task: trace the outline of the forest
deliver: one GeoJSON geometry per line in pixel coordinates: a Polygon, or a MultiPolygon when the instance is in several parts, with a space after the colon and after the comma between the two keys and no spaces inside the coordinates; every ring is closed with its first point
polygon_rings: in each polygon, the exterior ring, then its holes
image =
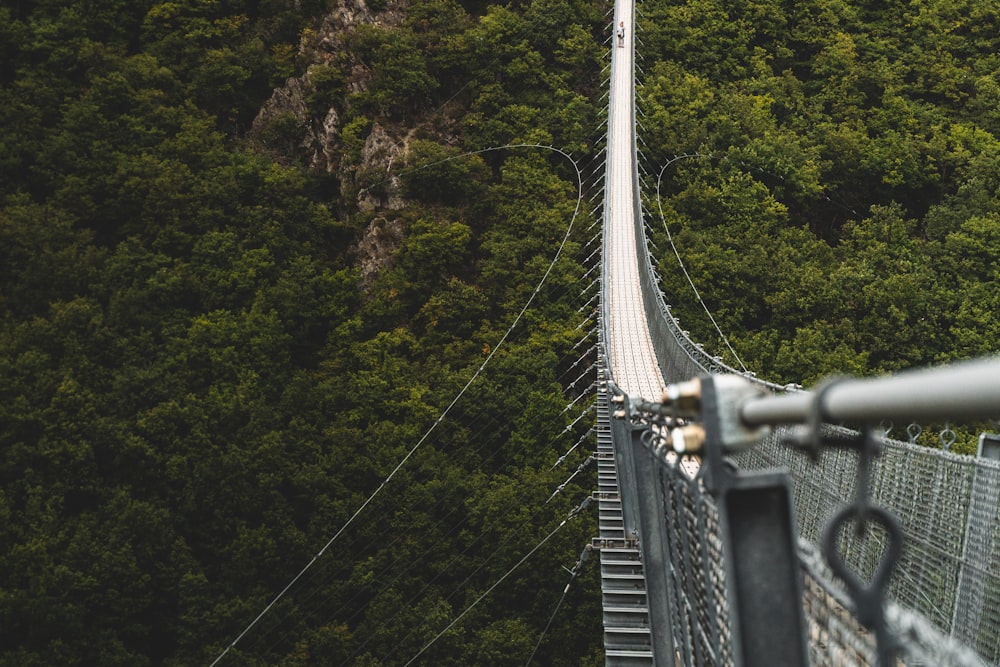
{"type": "MultiPolygon", "coordinates": [[[[1000,277],[1000,143],[999,7],[987,2],[954,1],[866,3],[835,0],[791,3],[763,0],[751,3],[643,3],[645,77],[640,97],[651,203],[662,168],[676,155],[692,155],[665,168],[660,186],[664,219],[651,222],[659,247],[667,249],[665,221],[703,298],[743,361],[755,372],[776,381],[810,384],[831,373],[871,374],[995,353],[1000,329],[997,282],[1000,277]]],[[[666,291],[698,339],[728,353],[692,298],[671,251],[660,257],[666,291]]]]}
{"type": "MultiPolygon", "coordinates": [[[[541,665],[603,665],[599,588],[593,562],[568,575],[597,528],[593,510],[576,511],[595,483],[585,464],[594,447],[587,416],[595,337],[592,326],[593,180],[581,205],[576,167],[599,174],[610,5],[592,0],[527,0],[498,4],[461,0],[139,0],[17,0],[0,9],[0,666],[211,664],[294,578],[293,586],[218,664],[223,665],[404,665],[541,665]]],[[[689,0],[643,0],[638,11],[640,138],[649,222],[667,297],[694,338],[735,364],[678,269],[666,232],[742,364],[767,379],[808,385],[831,373],[869,374],[997,352],[1000,256],[1000,9],[985,0],[689,0]]]]}

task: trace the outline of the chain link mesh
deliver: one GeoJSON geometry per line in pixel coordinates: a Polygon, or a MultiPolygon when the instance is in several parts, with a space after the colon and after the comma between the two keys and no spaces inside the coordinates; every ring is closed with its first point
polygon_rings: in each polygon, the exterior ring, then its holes
{"type": "MultiPolygon", "coordinates": [[[[889,587],[886,615],[889,630],[899,645],[899,664],[910,666],[977,666],[997,662],[998,576],[996,489],[1000,488],[1000,464],[960,457],[903,443],[886,442],[878,474],[873,476],[873,500],[901,516],[909,541],[889,587]],[[973,497],[961,503],[956,497],[960,489],[968,491],[973,497]],[[941,543],[932,539],[935,530],[941,530],[941,543]],[[979,551],[988,540],[990,554],[979,551]],[[964,515],[957,528],[952,522],[964,515]]],[[[850,598],[814,546],[835,509],[854,499],[856,453],[841,449],[828,450],[814,463],[779,444],[780,433],[762,446],[739,456],[741,468],[792,468],[795,510],[801,533],[799,552],[803,576],[803,605],[807,626],[808,655],[813,666],[847,667],[877,664],[875,640],[856,620],[850,598]]],[[[718,508],[698,477],[693,479],[671,459],[659,457],[659,492],[667,535],[670,614],[677,663],[687,665],[733,665],[724,553],[720,537],[718,508]]],[[[844,558],[864,579],[870,577],[877,567],[887,540],[884,532],[844,530],[837,541],[844,558]]]]}

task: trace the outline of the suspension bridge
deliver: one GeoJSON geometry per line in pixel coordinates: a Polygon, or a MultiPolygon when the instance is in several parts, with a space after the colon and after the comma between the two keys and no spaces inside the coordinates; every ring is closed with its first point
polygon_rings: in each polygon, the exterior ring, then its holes
{"type": "MultiPolygon", "coordinates": [[[[826,423],[964,416],[972,418],[1000,416],[1000,361],[994,359],[954,369],[881,381],[831,383],[811,393],[758,380],[709,355],[682,330],[664,300],[647,243],[643,181],[637,157],[635,0],[616,0],[613,11],[604,185],[596,404],[598,534],[588,548],[600,554],[605,664],[610,667],[697,665],[917,665],[1000,665],[1000,461],[926,449],[870,429],[856,432],[826,423]]],[[[450,406],[323,548],[211,664],[218,664],[328,549],[403,467],[448,412],[450,406]]],[[[540,543],[473,603],[473,607],[536,551],[540,543]]],[[[448,623],[431,644],[460,621],[471,606],[448,623]]],[[[405,664],[417,662],[429,643],[405,664]]]]}
{"type": "MultiPolygon", "coordinates": [[[[740,426],[714,414],[715,424],[698,430],[675,418],[685,408],[682,382],[696,376],[740,375],[690,340],[665,305],[645,240],[643,196],[636,150],[635,85],[635,8],[632,0],[616,1],[613,25],[624,33],[612,46],[605,183],[603,280],[601,317],[602,383],[597,405],[599,534],[606,665],[849,665],[890,664],[961,665],[1000,664],[1000,468],[995,461],[960,457],[885,438],[883,433],[855,433],[821,424],[840,414],[831,405],[832,391],[793,394],[760,423],[807,422],[813,457],[797,454],[788,446],[799,434],[786,428],[752,432],[753,415],[743,414],[740,426]],[[684,456],[686,438],[691,449],[701,449],[705,433],[721,449],[728,447],[742,474],[707,451],[704,459],[684,456]],[[866,530],[842,530],[849,520],[866,530]],[[752,470],[790,469],[790,475],[752,470]]],[[[868,424],[873,417],[928,419],[936,410],[982,417],[999,411],[1000,366],[993,359],[943,375],[904,377],[891,387],[853,388],[863,408],[898,390],[897,406],[863,415],[868,424]]],[[[754,380],[708,388],[715,410],[733,398],[747,400],[785,388],[754,380]]]]}

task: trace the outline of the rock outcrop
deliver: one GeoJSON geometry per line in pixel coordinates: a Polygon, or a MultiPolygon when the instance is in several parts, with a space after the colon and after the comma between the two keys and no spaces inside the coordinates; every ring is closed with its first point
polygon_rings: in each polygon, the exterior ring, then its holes
{"type": "Polygon", "coordinates": [[[362,288],[367,290],[371,285],[380,271],[391,266],[391,260],[405,235],[405,225],[400,219],[389,219],[378,216],[369,224],[355,248],[357,259],[357,265],[360,270],[362,278],[362,288]]]}
{"type": "MultiPolygon", "coordinates": [[[[287,145],[269,145],[266,127],[276,122],[288,123],[293,118],[301,138],[293,148],[304,154],[311,168],[340,176],[346,182],[357,187],[347,189],[360,192],[365,184],[354,182],[356,175],[383,170],[399,151],[391,149],[394,144],[402,144],[399,137],[390,137],[386,128],[373,123],[370,132],[379,136],[367,136],[360,164],[343,164],[339,124],[348,100],[342,99],[323,110],[310,109],[309,99],[316,91],[314,76],[325,67],[347,68],[347,93],[358,93],[367,89],[371,74],[361,61],[342,62],[347,52],[345,39],[358,25],[369,24],[390,27],[400,24],[405,16],[405,0],[392,0],[380,11],[372,12],[364,0],[339,0],[317,29],[305,31],[300,46],[300,56],[312,63],[302,76],[289,78],[283,86],[275,89],[271,97],[262,107],[253,123],[250,138],[272,155],[288,149],[287,145]]],[[[398,204],[398,192],[391,200],[398,204]]],[[[290,160],[294,156],[282,156],[290,160]]]]}
{"type": "Polygon", "coordinates": [[[254,121],[250,138],[260,149],[283,161],[306,160],[311,169],[336,175],[341,183],[340,191],[349,199],[340,202],[341,214],[346,216],[359,211],[375,215],[355,247],[365,287],[370,286],[379,270],[388,266],[405,233],[404,222],[378,213],[397,210],[405,206],[400,178],[391,173],[391,167],[400,163],[409,139],[405,131],[388,127],[372,119],[358,155],[344,156],[341,122],[347,107],[349,95],[364,92],[369,85],[371,74],[363,62],[351,57],[346,42],[351,31],[364,24],[391,27],[400,24],[405,17],[406,0],[391,0],[377,11],[372,11],[365,0],[339,0],[316,29],[304,31],[299,56],[311,63],[302,76],[289,78],[262,107],[254,121]],[[343,99],[335,100],[325,109],[310,108],[310,101],[317,92],[316,79],[331,66],[346,74],[343,99]],[[275,141],[275,134],[285,137],[284,141],[275,141]],[[280,127],[278,132],[268,132],[269,127],[280,127]]]}

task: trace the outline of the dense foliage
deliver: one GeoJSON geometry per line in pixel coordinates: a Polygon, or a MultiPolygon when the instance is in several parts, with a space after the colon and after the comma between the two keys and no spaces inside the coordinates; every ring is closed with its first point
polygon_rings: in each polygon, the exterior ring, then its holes
{"type": "Polygon", "coordinates": [[[786,3],[720,3],[647,3],[646,43],[655,45],[645,56],[654,61],[643,92],[646,138],[662,157],[683,152],[726,156],[726,160],[684,160],[665,176],[673,217],[692,271],[757,367],[786,380],[811,379],[828,370],[885,370],[995,350],[995,282],[998,196],[997,33],[1000,11],[991,3],[968,1],[868,4],[825,1],[786,3]],[[829,358],[803,369],[801,356],[821,353],[825,347],[829,358]],[[706,200],[722,204],[706,210],[706,200]]]}
{"type": "MultiPolygon", "coordinates": [[[[646,74],[640,94],[651,193],[660,170],[674,154],[706,155],[677,161],[664,170],[661,186],[664,215],[693,281],[743,361],[754,371],[776,381],[809,384],[831,373],[867,374],[995,353],[1000,332],[1000,141],[1000,7],[984,0],[895,1],[879,3],[827,0],[648,1],[643,3],[642,38],[646,74]]],[[[655,221],[666,289],[685,326],[735,364],[688,287],[667,244],[661,221],[655,221]]]]}
{"type": "MultiPolygon", "coordinates": [[[[318,64],[307,58],[324,15],[347,4],[313,0],[21,1],[0,6],[0,644],[0,665],[184,665],[209,663],[329,540],[418,442],[421,449],[228,658],[229,664],[404,664],[572,511],[591,486],[585,476],[549,497],[586,455],[587,442],[558,469],[551,464],[587,430],[564,408],[579,392],[579,320],[582,236],[574,233],[546,285],[500,350],[496,347],[548,266],[578,203],[574,171],[551,153],[521,149],[459,158],[463,151],[523,142],[550,143],[587,156],[596,132],[605,5],[581,0],[535,0],[501,5],[450,0],[370,1],[379,20],[360,20],[344,32],[342,50],[318,64]],[[400,207],[384,206],[391,183],[365,163],[364,146],[378,124],[410,142],[400,207]],[[308,121],[282,114],[249,131],[273,88],[309,70],[308,121]],[[335,125],[337,170],[311,170],[302,135],[330,118],[335,125]],[[403,231],[374,273],[359,268],[358,244],[385,223],[403,231]],[[491,362],[437,427],[438,418],[490,354],[491,362]]],[[[651,180],[675,153],[702,155],[672,163],[664,175],[664,211],[693,278],[743,360],[768,378],[807,383],[830,372],[872,372],[996,351],[1000,238],[998,9],[981,0],[918,2],[647,0],[642,8],[644,142],[651,180]]],[[[577,519],[424,654],[428,665],[524,665],[594,525],[577,519]]],[[[593,576],[575,584],[534,660],[547,665],[600,664],[600,618],[593,576]]],[[[715,340],[666,257],[661,270],[683,321],[701,341],[715,340]]]]}
{"type": "MultiPolygon", "coordinates": [[[[578,236],[574,237],[530,310],[500,351],[494,348],[531,293],[565,234],[578,200],[574,170],[545,152],[522,150],[446,162],[404,174],[405,202],[393,211],[358,207],[359,187],[377,188],[358,151],[375,122],[420,130],[409,160],[414,165],[477,148],[517,141],[553,142],[585,152],[594,130],[601,8],[585,1],[540,0],[508,8],[434,0],[371,7],[404,15],[403,21],[363,22],[351,29],[343,62],[324,63],[316,73],[308,109],[321,120],[329,107],[337,108],[343,161],[353,178],[307,169],[291,125],[266,128],[249,144],[245,134],[273,88],[311,65],[298,51],[333,5],[310,0],[180,0],[173,2],[18,2],[0,7],[0,439],[0,665],[188,665],[209,663],[356,511],[412,446],[423,443],[419,452],[223,664],[403,664],[534,546],[588,494],[593,482],[582,476],[546,504],[553,491],[587,455],[587,443],[555,471],[551,465],[587,430],[565,406],[577,393],[564,389],[587,365],[571,368],[580,355],[578,236]],[[377,271],[363,283],[354,250],[365,232],[388,218],[405,232],[377,271]],[[491,351],[491,364],[425,442],[423,437],[491,351]],[[452,149],[435,142],[438,122],[448,128],[452,149]]],[[[594,524],[582,518],[571,523],[426,654],[427,665],[522,665],[530,653],[594,524]]],[[[575,585],[535,658],[536,664],[576,665],[599,661],[600,618],[593,576],[575,585]]]]}

